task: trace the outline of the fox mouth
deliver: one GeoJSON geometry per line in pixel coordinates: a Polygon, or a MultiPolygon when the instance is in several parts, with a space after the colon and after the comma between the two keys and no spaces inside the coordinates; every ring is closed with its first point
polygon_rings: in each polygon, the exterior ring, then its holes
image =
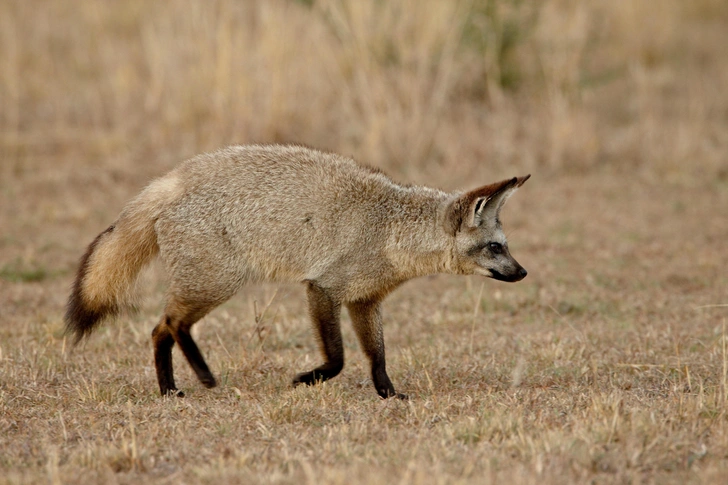
{"type": "Polygon", "coordinates": [[[491,278],[499,281],[510,282],[516,282],[524,279],[528,272],[523,267],[519,267],[514,273],[508,274],[504,274],[492,269],[489,270],[491,274],[491,278]]]}

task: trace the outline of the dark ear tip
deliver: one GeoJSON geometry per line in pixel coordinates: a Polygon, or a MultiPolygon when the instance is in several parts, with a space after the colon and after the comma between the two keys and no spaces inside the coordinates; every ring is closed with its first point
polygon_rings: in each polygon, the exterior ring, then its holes
{"type": "Polygon", "coordinates": [[[514,177],[511,182],[515,184],[519,187],[528,180],[531,176],[531,174],[528,174],[522,177],[514,177]]]}

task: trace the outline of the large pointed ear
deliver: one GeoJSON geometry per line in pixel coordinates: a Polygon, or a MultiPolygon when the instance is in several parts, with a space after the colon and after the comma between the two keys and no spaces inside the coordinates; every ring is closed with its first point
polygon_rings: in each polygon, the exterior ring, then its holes
{"type": "Polygon", "coordinates": [[[501,209],[506,201],[523,183],[530,178],[530,174],[522,177],[516,177],[478,188],[464,194],[458,197],[450,203],[446,210],[445,219],[445,230],[454,236],[459,230],[469,227],[477,227],[487,220],[497,221],[501,209]]]}
{"type": "Polygon", "coordinates": [[[472,222],[473,226],[478,226],[487,221],[499,222],[499,215],[502,208],[508,199],[524,182],[530,178],[530,174],[523,177],[517,177],[499,182],[492,185],[498,187],[489,196],[482,198],[478,198],[475,202],[473,208],[473,218],[472,222]]]}

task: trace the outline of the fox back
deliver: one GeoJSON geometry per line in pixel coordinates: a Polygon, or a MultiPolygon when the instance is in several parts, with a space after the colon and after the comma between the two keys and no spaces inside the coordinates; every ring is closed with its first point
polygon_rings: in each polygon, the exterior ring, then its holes
{"type": "Polygon", "coordinates": [[[316,281],[344,292],[345,299],[359,299],[381,286],[387,287],[408,276],[411,270],[397,263],[398,252],[406,252],[411,245],[436,251],[443,246],[422,213],[436,214],[438,202],[447,194],[431,189],[398,186],[380,172],[358,165],[353,160],[296,146],[254,146],[232,148],[191,159],[163,178],[168,186],[178,186],[180,195],[160,216],[155,226],[161,255],[176,285],[194,285],[194,293],[205,292],[211,298],[226,298],[244,283],[251,281],[316,281]],[[409,234],[402,234],[401,222],[406,222],[409,234]],[[197,265],[197,261],[205,261],[204,268],[197,265]]]}
{"type": "Polygon", "coordinates": [[[437,273],[479,274],[510,282],[524,278],[525,270],[510,256],[498,214],[505,201],[528,177],[509,179],[465,193],[447,193],[433,188],[399,185],[379,171],[359,165],[351,159],[298,146],[234,146],[192,158],[150,184],[90,246],[81,263],[67,311],[67,329],[75,333],[77,340],[91,332],[103,318],[116,314],[134,300],[134,283],[141,268],[158,253],[169,276],[169,299],[162,320],[153,333],[157,371],[162,394],[176,392],[171,369],[171,347],[177,342],[204,385],[214,385],[214,379],[188,333],[190,327],[209,311],[232,296],[246,283],[265,281],[306,283],[312,320],[319,334],[325,364],[299,381],[309,383],[332,377],[343,367],[343,348],[340,343],[339,312],[342,304],[348,308],[363,347],[370,358],[376,388],[384,398],[396,394],[384,370],[384,360],[379,311],[380,301],[395,287],[413,277],[437,273]]]}

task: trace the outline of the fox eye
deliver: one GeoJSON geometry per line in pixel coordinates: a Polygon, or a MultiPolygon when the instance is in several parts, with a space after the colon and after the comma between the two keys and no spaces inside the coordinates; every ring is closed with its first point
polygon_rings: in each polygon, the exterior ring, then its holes
{"type": "Polygon", "coordinates": [[[488,244],[488,246],[489,250],[494,254],[501,254],[503,251],[503,245],[497,242],[492,242],[488,244]]]}

